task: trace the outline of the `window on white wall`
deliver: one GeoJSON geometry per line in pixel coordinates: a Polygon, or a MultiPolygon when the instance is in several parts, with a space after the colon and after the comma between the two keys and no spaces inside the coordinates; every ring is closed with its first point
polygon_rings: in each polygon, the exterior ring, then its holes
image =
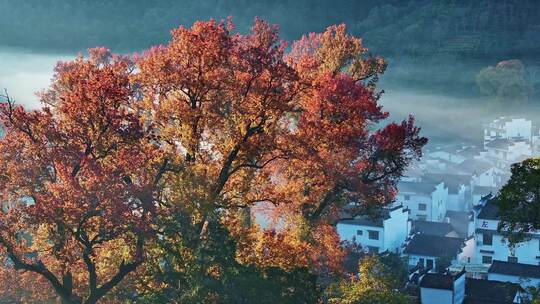
{"type": "Polygon", "coordinates": [[[489,233],[483,233],[483,244],[486,245],[492,245],[493,239],[493,235],[489,233]]]}
{"type": "Polygon", "coordinates": [[[362,236],[363,235],[363,231],[361,230],[357,230],[356,234],[358,235],[356,236],[362,236]]]}
{"type": "Polygon", "coordinates": [[[404,195],[404,200],[410,200],[410,195],[404,195]]]}
{"type": "Polygon", "coordinates": [[[369,239],[374,240],[378,240],[379,238],[379,231],[369,230],[368,231],[368,235],[369,239]]]}
{"type": "Polygon", "coordinates": [[[425,211],[427,209],[427,205],[424,203],[419,203],[418,208],[418,210],[423,211],[425,211]]]}
{"type": "Polygon", "coordinates": [[[491,264],[492,262],[492,257],[490,256],[482,256],[482,263],[485,264],[491,264]]]}

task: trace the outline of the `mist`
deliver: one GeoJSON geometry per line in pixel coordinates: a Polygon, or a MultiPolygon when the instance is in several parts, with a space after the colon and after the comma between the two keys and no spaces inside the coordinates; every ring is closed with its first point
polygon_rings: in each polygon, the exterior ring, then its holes
{"type": "MultiPolygon", "coordinates": [[[[538,107],[535,103],[524,108],[509,107],[495,108],[489,106],[491,101],[489,98],[471,94],[474,89],[474,80],[473,76],[477,71],[477,66],[469,67],[467,71],[462,65],[462,72],[459,77],[450,75],[452,71],[441,73],[441,79],[452,79],[438,82],[442,88],[432,87],[409,85],[403,80],[402,67],[391,62],[379,85],[379,89],[385,91],[379,102],[385,111],[390,112],[390,117],[385,122],[405,120],[410,114],[414,116],[418,124],[422,129],[422,135],[427,136],[429,140],[428,148],[455,144],[482,145],[482,125],[501,115],[515,115],[531,118],[539,114],[538,107]],[[461,92],[455,91],[449,93],[452,87],[466,87],[461,92]]],[[[0,48],[0,65],[2,69],[0,76],[0,89],[7,89],[12,98],[29,109],[35,109],[41,106],[35,93],[48,87],[50,83],[55,65],[59,61],[71,60],[75,58],[75,54],[70,55],[51,52],[38,52],[17,48],[0,48]]],[[[424,75],[429,74],[428,67],[420,65],[413,66],[409,65],[411,71],[408,75],[410,80],[419,79],[424,75]]]]}
{"type": "Polygon", "coordinates": [[[0,48],[0,90],[6,89],[11,97],[19,104],[21,104],[30,109],[34,109],[40,106],[38,98],[35,93],[49,86],[55,65],[58,61],[67,60],[74,57],[60,54],[53,54],[39,53],[17,48],[0,48]]]}

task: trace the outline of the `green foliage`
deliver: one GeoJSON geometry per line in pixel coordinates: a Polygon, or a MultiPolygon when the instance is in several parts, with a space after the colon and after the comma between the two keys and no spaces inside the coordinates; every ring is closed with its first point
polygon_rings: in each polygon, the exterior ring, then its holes
{"type": "Polygon", "coordinates": [[[525,78],[524,67],[520,60],[510,60],[508,61],[503,61],[495,66],[490,66],[483,69],[476,75],[476,83],[481,93],[487,96],[494,98],[500,105],[508,106],[508,103],[518,104],[522,104],[527,102],[532,91],[532,86],[525,78]]]}
{"type": "Polygon", "coordinates": [[[319,289],[316,283],[316,276],[301,268],[289,272],[276,268],[268,268],[264,269],[251,265],[242,265],[235,260],[236,244],[224,227],[216,221],[209,221],[207,237],[202,240],[198,238],[199,232],[190,225],[188,217],[178,213],[169,223],[164,223],[167,228],[155,249],[155,258],[149,262],[148,276],[154,281],[162,284],[162,288],[148,288],[138,303],[165,303],[172,299],[177,299],[179,303],[266,303],[270,304],[279,303],[316,303],[319,298],[319,289]]]}
{"type": "Polygon", "coordinates": [[[519,163],[514,164],[511,169],[512,175],[509,181],[501,190],[496,202],[499,208],[499,215],[501,219],[499,226],[499,230],[505,234],[509,239],[510,243],[514,244],[528,238],[528,233],[535,230],[540,229],[540,158],[532,158],[519,163]]]}
{"type": "Polygon", "coordinates": [[[392,257],[380,258],[376,256],[366,256],[360,263],[358,276],[353,276],[345,279],[331,286],[327,291],[328,303],[333,304],[341,303],[346,304],[405,304],[410,302],[406,295],[400,292],[403,277],[401,271],[392,266],[399,266],[399,256],[392,257]]]}
{"type": "Polygon", "coordinates": [[[540,304],[540,285],[539,285],[535,287],[531,287],[527,288],[527,291],[530,296],[531,296],[530,301],[525,303],[538,304],[540,304]]]}
{"type": "Polygon", "coordinates": [[[392,289],[400,290],[404,287],[408,279],[407,257],[402,257],[398,254],[393,253],[389,253],[379,257],[380,262],[382,263],[389,272],[385,275],[392,289]]]}

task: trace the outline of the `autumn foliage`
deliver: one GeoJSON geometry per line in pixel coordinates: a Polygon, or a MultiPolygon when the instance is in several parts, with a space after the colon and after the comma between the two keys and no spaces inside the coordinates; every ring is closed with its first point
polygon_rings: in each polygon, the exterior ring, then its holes
{"type": "MultiPolygon", "coordinates": [[[[312,274],[340,271],[344,255],[334,226],[342,209],[354,202],[353,214],[389,203],[396,191],[395,184],[409,162],[419,156],[427,139],[420,137],[412,119],[378,128],[388,115],[378,103],[377,79],[386,67],[382,58],[368,56],[360,39],[347,34],[343,25],[329,27],[324,33],[308,35],[293,44],[290,53],[278,36],[277,28],[257,19],[251,31],[244,35],[235,33],[231,22],[197,22],[190,28],[176,28],[168,45],[155,47],[141,54],[130,57],[114,55],[104,48],[90,49],[90,57],[57,64],[51,87],[41,93],[43,108],[29,112],[10,101],[1,105],[1,117],[6,133],[0,141],[0,194],[5,205],[0,217],[0,252],[6,256],[12,272],[32,273],[36,281],[45,282],[67,303],[93,303],[105,299],[114,302],[115,286],[133,280],[132,288],[139,288],[133,273],[153,290],[173,288],[169,281],[155,278],[150,271],[184,274],[201,261],[201,253],[212,256],[208,249],[223,231],[234,245],[231,263],[256,269],[280,269],[286,273],[301,268],[312,274]],[[249,219],[250,211],[265,205],[270,225],[262,227],[249,219]]],[[[222,262],[207,259],[204,274],[220,282],[227,271],[222,262]]],[[[205,301],[221,302],[217,293],[208,295],[205,301]]],[[[140,294],[150,291],[141,287],[140,294]]]]}

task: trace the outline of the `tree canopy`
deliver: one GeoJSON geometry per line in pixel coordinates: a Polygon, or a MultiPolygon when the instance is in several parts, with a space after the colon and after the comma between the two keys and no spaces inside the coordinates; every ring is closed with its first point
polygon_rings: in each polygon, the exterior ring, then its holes
{"type": "Polygon", "coordinates": [[[387,66],[382,58],[369,56],[360,39],[347,33],[344,25],[331,26],[324,33],[307,35],[293,44],[289,53],[276,27],[257,19],[248,35],[236,33],[232,22],[212,20],[174,29],[169,44],[155,47],[133,57],[115,55],[103,47],[89,50],[90,57],[57,64],[51,86],[41,93],[43,108],[29,112],[9,99],[2,105],[0,115],[6,134],[0,141],[0,196],[6,204],[0,215],[0,250],[24,279],[49,284],[64,303],[95,303],[101,300],[117,301],[120,296],[156,299],[170,294],[206,304],[256,296],[255,289],[246,289],[246,295],[230,293],[248,282],[241,275],[272,287],[280,298],[312,297],[317,275],[340,273],[344,254],[334,227],[340,211],[349,203],[357,202],[353,214],[389,203],[396,192],[396,183],[410,161],[420,156],[425,141],[412,119],[379,127],[389,115],[378,103],[377,79],[387,66]],[[263,228],[250,221],[250,209],[264,204],[271,225],[263,228]],[[132,294],[122,294],[121,284],[130,284],[132,294]]]}
{"type": "Polygon", "coordinates": [[[532,158],[519,163],[514,164],[511,169],[512,175],[510,179],[507,183],[500,191],[496,199],[496,203],[499,208],[499,215],[501,220],[498,228],[507,235],[512,243],[518,242],[529,237],[529,233],[540,229],[540,158],[532,158]]]}
{"type": "Polygon", "coordinates": [[[358,276],[352,276],[338,283],[330,288],[329,297],[329,303],[358,304],[404,304],[411,303],[410,299],[405,295],[399,292],[404,286],[404,282],[397,278],[402,275],[401,272],[405,267],[402,261],[394,256],[386,257],[386,263],[376,256],[365,256],[359,264],[359,271],[358,276]],[[392,267],[397,265],[397,269],[392,267]]]}
{"type": "Polygon", "coordinates": [[[496,66],[489,66],[481,70],[476,77],[476,83],[481,93],[493,98],[501,105],[508,106],[508,104],[519,105],[527,104],[529,97],[533,91],[532,85],[525,76],[525,69],[520,60],[509,60],[499,62],[496,66]]]}

